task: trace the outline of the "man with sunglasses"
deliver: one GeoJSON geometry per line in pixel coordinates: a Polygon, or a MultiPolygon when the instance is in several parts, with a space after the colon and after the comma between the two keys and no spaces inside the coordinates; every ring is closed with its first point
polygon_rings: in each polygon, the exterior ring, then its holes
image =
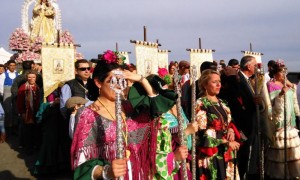
{"type": "Polygon", "coordinates": [[[89,100],[88,95],[88,88],[93,82],[91,78],[90,77],[91,75],[89,62],[85,59],[80,59],[75,62],[75,79],[66,82],[64,86],[61,88],[60,101],[60,106],[62,113],[64,117],[67,117],[65,106],[66,102],[70,97],[77,96],[84,98],[88,100],[89,100]]]}

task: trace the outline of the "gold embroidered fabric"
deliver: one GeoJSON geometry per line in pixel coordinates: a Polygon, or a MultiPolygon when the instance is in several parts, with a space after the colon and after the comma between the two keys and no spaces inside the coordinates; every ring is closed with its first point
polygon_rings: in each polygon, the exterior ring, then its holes
{"type": "Polygon", "coordinates": [[[157,57],[158,61],[158,67],[160,68],[164,68],[168,69],[168,55],[169,55],[167,50],[158,50],[158,59],[157,57]]]}
{"type": "Polygon", "coordinates": [[[205,61],[208,61],[213,62],[213,51],[208,49],[191,49],[190,52],[190,62],[191,66],[195,65],[196,66],[197,74],[197,78],[199,78],[201,76],[200,69],[201,64],[205,61]]]}
{"type": "Polygon", "coordinates": [[[158,58],[157,60],[158,52],[158,46],[156,45],[148,45],[145,43],[136,43],[135,46],[136,57],[137,73],[142,75],[147,76],[151,74],[157,74],[158,70],[158,58]]]}
{"type": "Polygon", "coordinates": [[[67,81],[75,78],[75,70],[74,63],[75,59],[74,55],[75,50],[73,45],[68,46],[66,45],[60,45],[59,47],[56,45],[46,45],[44,44],[42,48],[41,59],[42,57],[43,75],[42,73],[43,78],[44,98],[45,98],[50,94],[57,88],[65,82],[67,81]]]}

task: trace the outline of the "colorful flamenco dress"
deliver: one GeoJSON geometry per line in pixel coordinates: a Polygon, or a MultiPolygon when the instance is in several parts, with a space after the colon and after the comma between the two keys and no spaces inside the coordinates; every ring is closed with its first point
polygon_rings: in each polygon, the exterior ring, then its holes
{"type": "MultiPolygon", "coordinates": [[[[108,119],[98,114],[87,106],[82,112],[75,131],[71,151],[71,160],[73,168],[75,168],[74,179],[91,179],[94,167],[98,165],[103,166],[112,162],[112,160],[116,159],[116,121],[114,120],[108,119]]],[[[142,179],[147,175],[147,171],[150,169],[149,161],[150,163],[149,154],[149,140],[151,136],[151,119],[148,113],[141,113],[140,115],[134,118],[134,119],[127,115],[126,121],[128,133],[126,150],[130,150],[130,161],[132,168],[132,173],[128,173],[124,179],[142,179]]],[[[130,112],[129,108],[125,106],[126,112],[130,112]]]]}
{"type": "MultiPolygon", "coordinates": [[[[161,93],[154,97],[149,97],[144,89],[139,83],[135,83],[131,88],[128,95],[128,101],[124,101],[122,104],[125,112],[126,112],[127,138],[127,144],[124,144],[125,149],[130,151],[130,155],[129,159],[131,167],[127,166],[129,170],[124,178],[126,179],[148,179],[154,176],[153,171],[155,169],[155,165],[157,134],[158,129],[157,125],[159,121],[159,116],[163,113],[168,111],[175,103],[176,96],[171,92],[161,93]],[[169,94],[173,97],[168,97],[169,94]],[[174,98],[171,100],[168,98],[174,98]]],[[[116,122],[103,117],[95,112],[91,108],[87,107],[82,112],[75,130],[71,151],[72,166],[75,170],[74,175],[74,179],[92,179],[92,175],[93,169],[97,166],[102,166],[109,165],[116,157],[116,122]]]]}
{"type": "Polygon", "coordinates": [[[225,102],[220,99],[219,98],[219,102],[213,102],[209,101],[207,97],[202,97],[197,100],[196,115],[196,120],[199,125],[199,130],[197,134],[196,151],[197,163],[197,179],[206,180],[206,179],[215,180],[234,179],[234,174],[237,175],[235,179],[239,180],[239,175],[237,167],[234,164],[234,151],[225,144],[223,144],[223,139],[225,139],[229,128],[233,129],[237,139],[239,139],[239,134],[234,126],[231,122],[231,113],[229,108],[225,102]]]}
{"type": "MultiPolygon", "coordinates": [[[[159,121],[160,125],[159,126],[157,138],[156,161],[156,171],[154,179],[165,180],[181,179],[181,169],[180,167],[181,161],[175,161],[174,152],[176,148],[180,146],[178,135],[178,119],[169,111],[160,116],[159,121]]],[[[186,136],[186,143],[189,149],[191,149],[191,136],[186,136]]],[[[184,125],[184,129],[189,122],[184,113],[182,109],[181,110],[185,122],[184,125]]],[[[192,174],[188,171],[189,178],[192,174]]]]}
{"type": "Polygon", "coordinates": [[[299,106],[297,100],[296,90],[295,87],[291,88],[287,91],[285,95],[286,101],[286,106],[284,100],[284,95],[280,96],[280,94],[282,87],[276,84],[272,81],[269,81],[267,85],[271,100],[272,104],[272,120],[275,124],[277,129],[274,135],[274,140],[267,152],[266,165],[266,174],[271,178],[284,179],[284,116],[284,107],[286,111],[287,137],[287,175],[288,179],[294,178],[300,176],[300,140],[298,134],[299,130],[294,127],[296,127],[295,116],[300,116],[299,110],[299,106]]]}

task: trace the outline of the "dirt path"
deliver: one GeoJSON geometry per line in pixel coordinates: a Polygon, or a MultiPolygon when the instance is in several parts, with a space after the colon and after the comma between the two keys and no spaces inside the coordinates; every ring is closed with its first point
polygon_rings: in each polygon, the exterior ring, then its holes
{"type": "Polygon", "coordinates": [[[69,173],[64,173],[57,175],[52,175],[50,176],[48,175],[44,177],[36,177],[32,175],[38,152],[36,149],[32,155],[27,155],[24,150],[25,149],[19,149],[18,146],[18,140],[16,136],[14,136],[7,139],[7,142],[0,144],[0,180],[71,180],[73,176],[69,173]]]}
{"type": "Polygon", "coordinates": [[[9,139],[8,138],[7,142],[0,144],[0,179],[3,180],[12,180],[17,179],[15,180],[28,179],[36,179],[36,178],[32,176],[29,170],[31,170],[28,168],[32,168],[33,162],[36,156],[36,153],[34,154],[30,157],[24,157],[24,154],[22,149],[17,149],[17,146],[15,142],[17,141],[17,137],[13,137],[9,139]]]}

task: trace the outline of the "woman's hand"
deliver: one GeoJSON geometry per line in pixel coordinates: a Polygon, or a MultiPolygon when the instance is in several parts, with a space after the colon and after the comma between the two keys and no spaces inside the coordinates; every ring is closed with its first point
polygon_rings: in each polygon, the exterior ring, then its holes
{"type": "Polygon", "coordinates": [[[281,96],[285,94],[289,89],[289,87],[283,87],[280,93],[278,94],[281,96]]]}
{"type": "Polygon", "coordinates": [[[234,132],[232,128],[229,128],[228,131],[226,139],[231,142],[232,141],[236,140],[235,139],[235,135],[234,132]]]}
{"type": "Polygon", "coordinates": [[[240,144],[238,142],[234,141],[230,142],[229,141],[228,146],[233,150],[238,150],[240,146],[240,144]]]}
{"type": "Polygon", "coordinates": [[[123,73],[124,78],[133,82],[139,82],[144,79],[143,76],[129,71],[130,70],[124,70],[123,73]]]}
{"type": "Polygon", "coordinates": [[[177,161],[181,161],[187,158],[188,156],[188,150],[187,146],[184,145],[179,147],[175,150],[174,154],[176,162],[177,161]]]}
{"type": "Polygon", "coordinates": [[[115,178],[120,177],[126,175],[127,167],[127,163],[128,159],[126,158],[122,159],[116,159],[112,161],[112,164],[110,170],[108,171],[108,175],[109,177],[113,177],[115,178]]]}
{"type": "Polygon", "coordinates": [[[185,133],[186,135],[190,135],[196,133],[198,131],[199,127],[197,122],[196,121],[192,123],[190,123],[188,124],[186,130],[185,128],[185,133]]]}

